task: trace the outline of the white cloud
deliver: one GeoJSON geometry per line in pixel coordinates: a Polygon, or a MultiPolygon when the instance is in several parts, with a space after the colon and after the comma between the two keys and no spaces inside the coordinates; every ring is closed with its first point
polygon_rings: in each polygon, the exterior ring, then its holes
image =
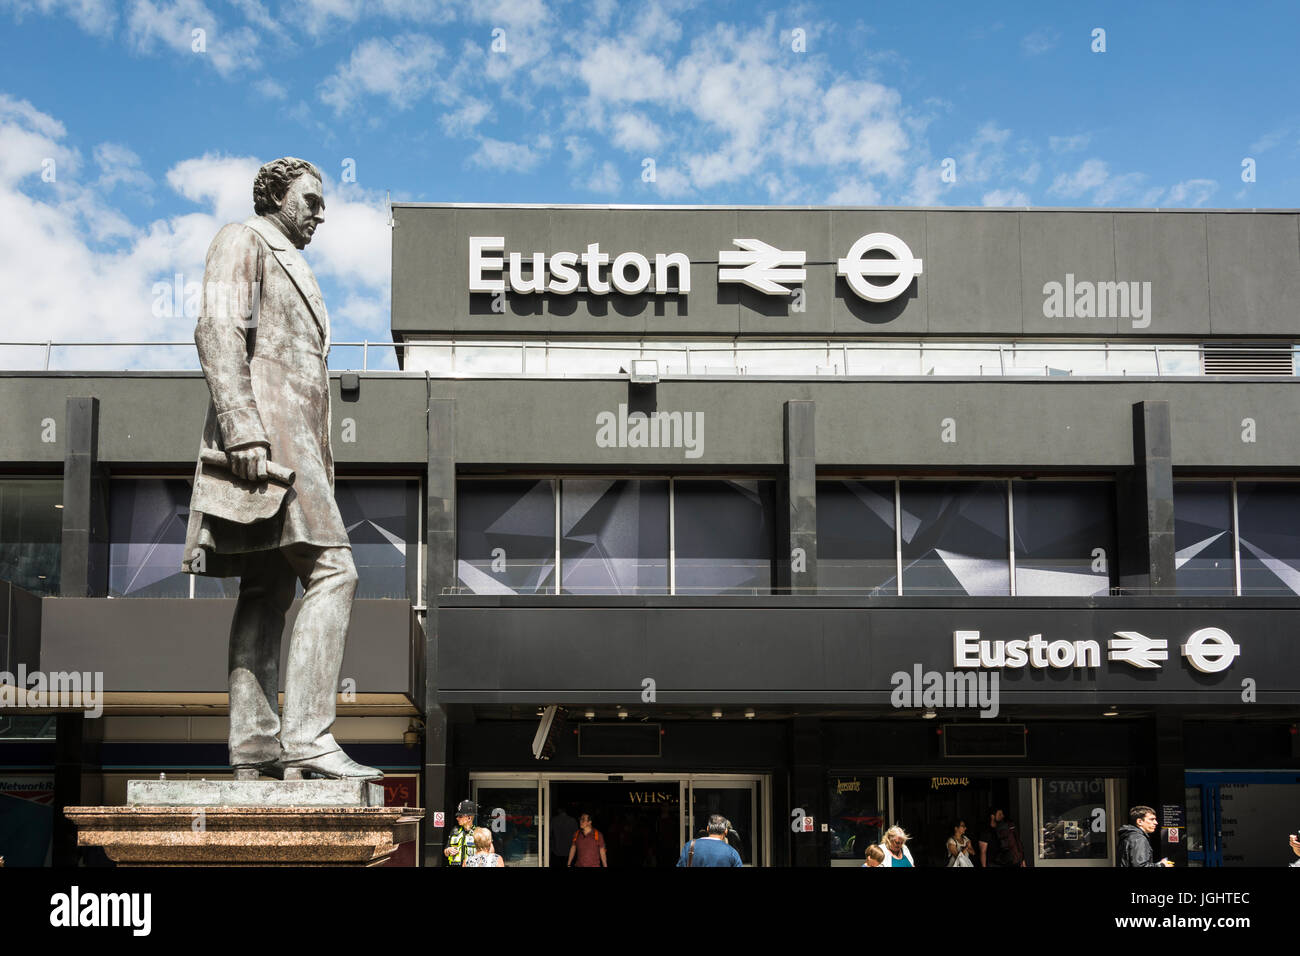
{"type": "Polygon", "coordinates": [[[1068,136],[1049,136],[1049,148],[1055,153],[1065,153],[1078,151],[1086,147],[1090,140],[1090,134],[1085,133],[1068,136]]]}
{"type": "Polygon", "coordinates": [[[426,23],[441,23],[454,19],[456,7],[463,5],[455,0],[298,0],[286,3],[281,17],[302,24],[307,31],[315,36],[353,25],[364,17],[374,19],[384,18],[393,20],[426,23]]]}
{"type": "Polygon", "coordinates": [[[284,85],[277,81],[268,77],[265,77],[255,82],[254,87],[260,94],[269,99],[282,100],[287,99],[287,90],[284,85]]]}
{"type": "Polygon", "coordinates": [[[692,191],[690,178],[682,171],[672,167],[656,166],[656,179],[647,185],[662,198],[679,198],[689,195],[692,191]]]}
{"type": "Polygon", "coordinates": [[[851,179],[842,182],[827,198],[826,202],[830,205],[858,205],[871,206],[880,204],[880,195],[877,189],[868,181],[857,179],[851,179]]]}
{"type": "Polygon", "coordinates": [[[1167,206],[1184,206],[1199,207],[1205,204],[1217,190],[1218,186],[1217,181],[1208,179],[1191,179],[1176,184],[1170,188],[1163,204],[1167,206]]]}
{"type": "Polygon", "coordinates": [[[86,32],[98,36],[110,36],[116,23],[117,13],[112,0],[0,0],[0,9],[9,9],[20,23],[29,12],[44,15],[62,14],[67,16],[86,32]]]}
{"type": "Polygon", "coordinates": [[[457,136],[467,136],[472,134],[477,126],[492,112],[491,104],[485,100],[471,97],[465,100],[460,108],[452,112],[447,113],[442,116],[440,121],[444,130],[448,135],[457,136]]]}
{"type": "Polygon", "coordinates": [[[95,186],[105,192],[110,191],[120,183],[146,190],[153,185],[153,180],[142,170],[140,158],[134,151],[122,144],[105,142],[94,147],[94,158],[102,173],[95,186]]]}
{"type": "Polygon", "coordinates": [[[1100,159],[1088,159],[1081,164],[1079,168],[1072,173],[1062,173],[1057,176],[1049,188],[1050,193],[1073,198],[1082,196],[1087,192],[1097,188],[1107,181],[1109,176],[1107,164],[1100,159]]]}
{"type": "Polygon", "coordinates": [[[564,146],[569,155],[569,164],[574,165],[582,165],[593,153],[592,147],[579,136],[567,136],[564,142],[564,146]]]}
{"type": "Polygon", "coordinates": [[[1054,48],[1060,40],[1061,35],[1058,30],[1036,30],[1022,38],[1021,43],[1022,50],[1028,55],[1035,56],[1043,54],[1054,48]]]}
{"type": "Polygon", "coordinates": [[[372,38],[364,41],[355,48],[348,62],[337,67],[334,73],[320,85],[320,99],[340,114],[349,110],[365,95],[385,96],[396,109],[406,109],[432,88],[434,70],[443,53],[442,48],[429,37],[417,34],[403,34],[392,39],[372,38]]]}
{"type": "MultiPolygon", "coordinates": [[[[63,341],[187,341],[193,334],[194,316],[154,315],[155,300],[170,302],[173,277],[180,273],[182,284],[201,282],[204,258],[213,237],[225,222],[243,220],[252,213],[252,179],[260,160],[211,154],[182,161],[166,172],[165,184],[197,205],[195,210],[134,225],[102,196],[116,182],[130,180],[137,168],[134,154],[115,144],[102,144],[95,150],[102,178],[89,184],[63,172],[77,169],[78,157],[61,142],[65,135],[62,123],[24,103],[0,94],[0,220],[8,224],[0,233],[0,298],[11,316],[23,317],[7,333],[10,338],[63,341]],[[40,180],[40,158],[56,157],[60,173],[52,183],[40,180]]],[[[383,197],[349,186],[337,191],[327,185],[326,223],[306,253],[330,295],[342,295],[341,304],[329,299],[337,337],[386,337],[390,242],[383,197]]],[[[193,350],[121,349],[75,351],[74,367],[195,367],[193,350]]],[[[41,356],[0,349],[0,364],[29,366],[41,356]]]]}
{"type": "Polygon", "coordinates": [[[225,30],[213,13],[199,0],[175,0],[155,3],[150,0],[132,0],[126,23],[127,40],[137,52],[149,54],[161,46],[185,57],[194,57],[194,62],[212,66],[221,76],[228,77],[239,71],[256,69],[260,62],[257,54],[260,38],[258,33],[247,27],[225,30]],[[203,30],[202,36],[196,40],[195,30],[203,30]],[[200,50],[193,49],[201,41],[200,50]]]}
{"type": "Polygon", "coordinates": [[[604,161],[593,168],[582,186],[590,191],[600,193],[618,193],[621,186],[621,180],[614,164],[609,161],[604,161]]]}
{"type": "Polygon", "coordinates": [[[502,171],[523,172],[530,170],[540,163],[542,156],[539,151],[525,144],[504,141],[485,137],[480,140],[480,146],[469,158],[469,162],[473,165],[502,171]]]}
{"type": "Polygon", "coordinates": [[[641,112],[622,112],[611,121],[614,129],[612,140],[615,146],[631,152],[657,149],[662,141],[663,132],[641,112]]]}
{"type": "Polygon", "coordinates": [[[1270,131],[1263,135],[1249,146],[1249,152],[1253,154],[1267,151],[1281,144],[1287,137],[1289,133],[1288,127],[1284,126],[1270,131]]]}
{"type": "Polygon", "coordinates": [[[1010,189],[995,189],[984,194],[982,198],[982,205],[989,207],[1026,207],[1031,204],[1028,195],[1020,190],[1010,189]]]}

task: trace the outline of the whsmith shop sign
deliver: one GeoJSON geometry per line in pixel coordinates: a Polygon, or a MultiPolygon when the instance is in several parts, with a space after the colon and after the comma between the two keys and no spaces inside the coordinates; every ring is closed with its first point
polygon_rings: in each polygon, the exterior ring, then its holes
{"type": "MultiPolygon", "coordinates": [[[[509,700],[512,693],[546,691],[562,703],[571,692],[576,700],[592,686],[626,688],[629,702],[645,677],[653,677],[659,702],[688,702],[708,693],[739,701],[847,703],[929,707],[925,691],[961,685],[975,691],[970,706],[989,711],[995,684],[1001,709],[1019,703],[1300,704],[1300,643],[1293,634],[1297,603],[1278,600],[1245,606],[1162,606],[1132,599],[1101,608],[1062,598],[1020,607],[1006,599],[968,599],[964,606],[909,605],[904,598],[893,606],[802,606],[766,601],[709,607],[657,606],[653,598],[624,603],[609,599],[546,605],[547,633],[563,635],[565,654],[590,663],[595,673],[547,667],[557,650],[543,634],[536,641],[512,642],[512,636],[527,631],[536,599],[467,597],[440,598],[440,663],[444,676],[442,690],[449,701],[509,700]],[[728,660],[726,668],[701,671],[697,662],[717,654],[728,660]]],[[[609,702],[623,699],[610,690],[609,702]]]]}
{"type": "Polygon", "coordinates": [[[1063,336],[1293,335],[1290,304],[1300,297],[1300,219],[1295,212],[895,209],[752,207],[669,207],[501,206],[394,204],[392,328],[396,339],[473,335],[623,338],[759,335],[788,336],[1063,336]]]}

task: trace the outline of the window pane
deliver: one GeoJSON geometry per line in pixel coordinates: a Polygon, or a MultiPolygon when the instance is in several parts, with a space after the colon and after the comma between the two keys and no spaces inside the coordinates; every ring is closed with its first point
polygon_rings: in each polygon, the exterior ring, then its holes
{"type": "Polygon", "coordinates": [[[680,480],[674,483],[675,513],[676,592],[680,594],[765,594],[771,592],[774,531],[773,483],[768,481],[680,480]]]}
{"type": "Polygon", "coordinates": [[[1231,485],[1227,482],[1178,482],[1174,484],[1176,590],[1181,595],[1234,595],[1236,590],[1233,551],[1231,485]]]}
{"type": "Polygon", "coordinates": [[[1097,777],[1080,778],[1056,778],[1041,780],[1042,827],[1039,836],[1039,858],[1046,860],[1104,860],[1108,857],[1107,830],[1111,822],[1107,818],[1105,778],[1097,777]]]}
{"type": "Polygon", "coordinates": [[[1114,489],[1110,482],[1016,481],[1013,486],[1013,497],[1016,557],[1016,594],[1030,596],[1087,596],[1108,594],[1111,582],[1110,571],[1114,561],[1114,489]]]}
{"type": "Polygon", "coordinates": [[[357,598],[414,599],[408,588],[407,557],[419,543],[418,519],[419,485],[415,480],[340,479],[336,484],[336,498],[344,525],[348,532],[358,576],[357,598]]]}
{"type": "Polygon", "coordinates": [[[59,594],[63,491],[61,479],[0,479],[0,579],[40,595],[59,594]]]}
{"type": "Polygon", "coordinates": [[[903,579],[905,595],[1009,595],[1009,556],[1005,483],[1000,481],[913,481],[901,483],[901,533],[904,564],[903,579]]]}
{"type": "Polygon", "coordinates": [[[1237,482],[1238,525],[1240,549],[1242,594],[1291,596],[1300,593],[1300,484],[1288,482],[1237,482]]]}
{"type": "Polygon", "coordinates": [[[561,482],[562,592],[574,594],[666,594],[668,589],[668,481],[566,479],[561,482]]]}
{"type": "Polygon", "coordinates": [[[538,846],[539,832],[538,790],[534,785],[523,788],[480,786],[476,794],[481,814],[475,825],[492,830],[493,850],[504,859],[506,866],[535,868],[541,865],[538,846]]]}
{"type": "Polygon", "coordinates": [[[832,777],[829,781],[829,804],[830,855],[832,859],[846,859],[865,860],[866,849],[883,841],[885,811],[879,804],[878,778],[871,776],[855,777],[832,777]]]}
{"type": "Polygon", "coordinates": [[[837,480],[817,482],[818,590],[824,593],[841,593],[896,594],[897,561],[896,556],[894,482],[837,480]]]}
{"type": "Polygon", "coordinates": [[[553,483],[549,479],[529,480],[471,480],[459,482],[457,489],[458,580],[461,587],[474,594],[533,594],[550,592],[554,584],[555,556],[555,509],[553,483]]]}
{"type": "Polygon", "coordinates": [[[118,597],[189,598],[191,576],[181,571],[192,486],[191,479],[174,478],[170,479],[126,479],[110,482],[110,550],[109,595],[118,597]]]}
{"type": "Polygon", "coordinates": [[[926,344],[921,351],[922,375],[951,375],[966,376],[997,375],[1001,373],[1001,362],[998,350],[958,342],[939,346],[926,344]]]}

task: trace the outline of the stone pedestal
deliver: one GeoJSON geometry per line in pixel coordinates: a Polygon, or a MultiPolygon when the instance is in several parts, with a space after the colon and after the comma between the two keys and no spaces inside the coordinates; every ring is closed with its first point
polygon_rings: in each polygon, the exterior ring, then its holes
{"type": "Polygon", "coordinates": [[[262,781],[146,781],[128,782],[128,805],[112,807],[69,807],[64,812],[77,828],[79,846],[101,846],[112,861],[125,866],[375,866],[385,861],[401,843],[415,840],[423,809],[383,806],[381,785],[345,780],[262,781]]]}

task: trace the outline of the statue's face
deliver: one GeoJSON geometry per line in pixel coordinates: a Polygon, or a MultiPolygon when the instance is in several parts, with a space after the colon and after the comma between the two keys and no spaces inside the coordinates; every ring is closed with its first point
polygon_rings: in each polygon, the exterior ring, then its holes
{"type": "Polygon", "coordinates": [[[300,249],[310,242],[318,225],[324,221],[323,215],[324,205],[322,185],[319,179],[308,173],[293,179],[281,200],[277,217],[284,226],[295,246],[300,249]]]}

